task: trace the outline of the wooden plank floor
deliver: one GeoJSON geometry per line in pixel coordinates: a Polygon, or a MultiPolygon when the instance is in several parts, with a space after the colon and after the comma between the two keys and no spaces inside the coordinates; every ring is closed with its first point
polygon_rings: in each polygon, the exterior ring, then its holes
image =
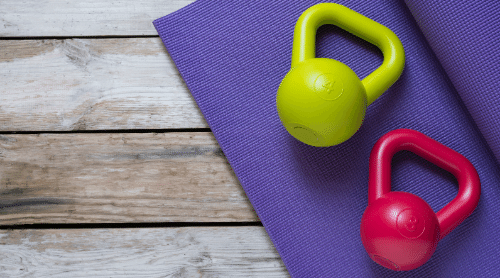
{"type": "Polygon", "coordinates": [[[60,131],[83,130],[173,129],[188,128],[209,128],[175,67],[159,37],[154,38],[92,39],[79,39],[9,40],[0,40],[0,86],[3,92],[0,96],[0,131],[60,131]]]}
{"type": "Polygon", "coordinates": [[[288,277],[288,273],[228,163],[152,25],[153,20],[190,4],[195,0],[164,0],[120,1],[86,0],[78,1],[44,0],[33,1],[1,0],[0,5],[0,277],[288,277]]]}

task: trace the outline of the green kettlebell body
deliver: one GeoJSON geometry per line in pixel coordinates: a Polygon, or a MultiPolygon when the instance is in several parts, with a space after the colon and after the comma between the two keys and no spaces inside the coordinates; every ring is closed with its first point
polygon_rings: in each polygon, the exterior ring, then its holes
{"type": "Polygon", "coordinates": [[[345,141],[355,134],[362,124],[367,107],[398,79],[404,67],[404,50],[402,44],[394,33],[386,27],[351,10],[341,5],[330,3],[322,3],[309,8],[301,15],[295,27],[291,69],[280,84],[277,94],[276,103],[278,114],[283,125],[290,134],[297,139],[309,145],[320,147],[325,147],[339,144],[345,141]],[[380,67],[362,80],[347,65],[332,59],[315,57],[315,41],[316,31],[322,24],[335,24],[356,35],[378,46],[384,54],[384,61],[380,67]]]}
{"type": "Polygon", "coordinates": [[[286,119],[283,123],[288,132],[297,139],[310,145],[320,147],[340,144],[352,136],[362,124],[367,105],[367,99],[365,89],[360,79],[348,66],[336,60],[324,58],[315,58],[304,61],[290,71],[283,80],[278,90],[277,99],[277,108],[282,119],[286,119]]]}

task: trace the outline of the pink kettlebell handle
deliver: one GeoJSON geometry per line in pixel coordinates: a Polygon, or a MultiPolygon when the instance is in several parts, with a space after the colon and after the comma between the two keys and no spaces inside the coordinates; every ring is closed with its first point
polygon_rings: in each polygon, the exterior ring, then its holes
{"type": "Polygon", "coordinates": [[[398,129],[387,133],[378,140],[371,151],[369,169],[369,181],[368,200],[369,204],[391,191],[391,160],[395,153],[402,150],[410,151],[416,154],[453,174],[458,179],[459,189],[457,196],[448,204],[436,213],[440,228],[440,240],[448,234],[472,213],[478,204],[481,190],[479,177],[475,168],[464,156],[444,145],[417,131],[408,129],[398,129]]]}

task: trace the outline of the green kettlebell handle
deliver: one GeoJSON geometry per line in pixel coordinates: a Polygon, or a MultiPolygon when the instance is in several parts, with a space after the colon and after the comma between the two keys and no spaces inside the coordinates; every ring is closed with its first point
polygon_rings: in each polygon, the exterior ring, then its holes
{"type": "Polygon", "coordinates": [[[293,68],[305,60],[315,58],[315,50],[316,30],[321,26],[325,24],[333,24],[377,46],[382,51],[384,58],[382,65],[369,75],[362,80],[367,96],[367,105],[369,105],[383,93],[398,79],[402,72],[404,67],[405,61],[404,49],[399,39],[390,29],[342,5],[331,3],[322,3],[311,7],[302,14],[296,24],[294,32],[294,37],[291,67],[293,68]]]}

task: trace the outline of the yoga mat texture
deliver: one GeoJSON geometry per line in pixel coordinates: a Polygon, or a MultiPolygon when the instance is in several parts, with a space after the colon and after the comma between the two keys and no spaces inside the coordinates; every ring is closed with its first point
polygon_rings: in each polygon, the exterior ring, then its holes
{"type": "MultiPolygon", "coordinates": [[[[409,10],[403,1],[337,1],[342,4],[388,27],[398,35],[406,50],[406,66],[401,78],[385,93],[368,108],[364,124],[350,140],[337,146],[325,148],[310,147],[292,138],[281,125],[275,106],[276,90],[289,69],[294,25],[301,13],[319,1],[308,0],[292,1],[222,1],[199,0],[186,7],[154,22],[160,36],[214,134],[292,277],[500,277],[500,177],[495,158],[468,111],[409,10]],[[372,262],[362,246],[359,231],[360,219],[367,205],[368,159],[372,146],[384,134],[399,127],[415,129],[452,148],[467,157],[477,169],[482,183],[481,201],[474,213],[439,243],[433,257],[423,266],[410,272],[392,272],[372,262]]],[[[394,157],[392,165],[392,189],[419,194],[436,212],[454,198],[458,190],[457,182],[451,174],[408,152],[400,152],[394,157]]],[[[347,64],[361,77],[365,77],[382,63],[381,52],[374,46],[333,26],[323,26],[318,31],[317,56],[337,59],[347,64]]]]}
{"type": "Polygon", "coordinates": [[[439,0],[435,1],[424,1],[406,0],[407,4],[423,33],[447,74],[495,155],[500,163],[500,29],[500,0],[452,1],[439,0]]]}

